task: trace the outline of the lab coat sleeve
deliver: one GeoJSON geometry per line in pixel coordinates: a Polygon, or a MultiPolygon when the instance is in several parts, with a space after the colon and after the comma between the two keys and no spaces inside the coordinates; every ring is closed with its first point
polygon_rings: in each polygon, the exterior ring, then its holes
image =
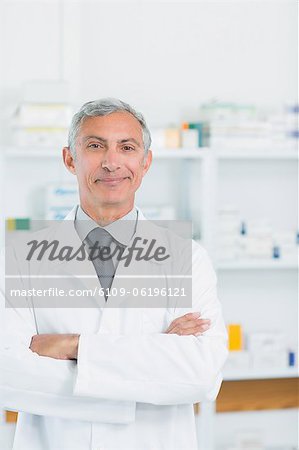
{"type": "Polygon", "coordinates": [[[193,254],[193,307],[188,310],[178,309],[175,314],[177,318],[190,311],[199,311],[203,317],[211,319],[212,324],[210,329],[199,337],[191,336],[180,336],[172,334],[110,335],[81,335],[79,342],[78,364],[77,368],[78,372],[74,391],[77,396],[90,395],[94,397],[105,398],[126,401],[134,401],[162,405],[195,403],[204,400],[213,400],[217,395],[222,381],[221,370],[227,356],[227,336],[221,313],[220,303],[217,298],[215,274],[206,251],[194,243],[193,254]]]}
{"type": "MultiPolygon", "coordinates": [[[[3,264],[3,256],[2,254],[0,297],[0,316],[1,320],[0,337],[0,404],[3,408],[41,415],[88,421],[110,423],[128,423],[135,420],[135,402],[125,402],[121,403],[110,400],[103,400],[92,398],[74,396],[73,388],[76,372],[76,362],[59,360],[40,356],[29,349],[32,336],[37,334],[33,311],[30,306],[22,308],[8,307],[5,303],[3,264]]],[[[22,280],[20,279],[15,282],[20,284],[15,287],[22,288],[22,280]]]]}

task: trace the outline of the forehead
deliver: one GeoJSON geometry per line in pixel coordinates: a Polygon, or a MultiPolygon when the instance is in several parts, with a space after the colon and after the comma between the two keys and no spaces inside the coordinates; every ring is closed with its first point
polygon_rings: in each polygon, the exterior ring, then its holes
{"type": "Polygon", "coordinates": [[[78,138],[90,135],[98,135],[104,138],[111,138],[114,136],[118,139],[121,137],[126,138],[133,137],[136,139],[142,140],[142,127],[138,120],[131,114],[127,112],[116,112],[103,116],[89,117],[85,118],[81,124],[78,135],[78,138]]]}

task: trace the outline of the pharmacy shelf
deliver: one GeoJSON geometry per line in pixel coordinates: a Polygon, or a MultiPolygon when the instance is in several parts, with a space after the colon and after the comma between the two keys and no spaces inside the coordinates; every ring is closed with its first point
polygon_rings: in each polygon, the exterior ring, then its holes
{"type": "Polygon", "coordinates": [[[223,375],[223,379],[226,381],[248,380],[263,379],[293,378],[299,377],[298,367],[289,367],[291,368],[277,369],[273,369],[249,370],[240,370],[236,369],[230,370],[224,370],[223,375]]]}
{"type": "MultiPolygon", "coordinates": [[[[233,151],[219,150],[215,149],[215,155],[220,161],[223,160],[298,160],[298,152],[296,148],[292,149],[285,149],[266,149],[258,151],[259,150],[237,150],[233,151]]],[[[212,147],[212,151],[214,150],[212,147]]]]}
{"type": "Polygon", "coordinates": [[[217,270],[225,271],[234,270],[282,270],[280,269],[289,270],[294,270],[298,269],[298,263],[295,259],[290,261],[281,259],[257,260],[239,260],[220,262],[216,263],[217,270]]]}
{"type": "Polygon", "coordinates": [[[156,159],[200,159],[205,157],[211,155],[211,149],[206,147],[200,147],[202,148],[192,149],[183,148],[169,149],[165,149],[157,150],[153,152],[153,158],[156,159]]]}
{"type": "Polygon", "coordinates": [[[29,147],[8,147],[10,148],[6,148],[4,152],[5,158],[11,159],[18,158],[48,158],[52,159],[61,158],[62,154],[61,150],[57,151],[54,151],[52,147],[52,149],[48,148],[38,148],[40,149],[29,147]]]}

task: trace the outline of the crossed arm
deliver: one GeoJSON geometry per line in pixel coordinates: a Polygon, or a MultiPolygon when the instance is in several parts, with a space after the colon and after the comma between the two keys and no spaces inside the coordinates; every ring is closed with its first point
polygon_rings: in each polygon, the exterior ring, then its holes
{"type": "Polygon", "coordinates": [[[193,311],[200,311],[205,320],[197,312],[183,315],[186,311],[181,310],[181,316],[174,320],[164,333],[140,334],[137,340],[135,335],[83,334],[37,334],[30,308],[4,308],[4,297],[1,312],[5,317],[5,327],[0,333],[0,401],[5,407],[36,414],[82,420],[88,420],[109,423],[128,423],[134,420],[136,402],[166,405],[191,403],[216,397],[221,381],[221,369],[227,354],[225,329],[221,314],[221,309],[216,293],[216,277],[204,252],[195,252],[195,272],[205,275],[193,278],[193,311]],[[206,318],[211,319],[211,323],[206,318]]]}
{"type": "MultiPolygon", "coordinates": [[[[76,360],[78,355],[78,350],[80,334],[41,334],[39,335],[33,335],[30,345],[31,351],[36,353],[41,356],[45,356],[56,359],[67,360],[76,360]]],[[[174,320],[170,325],[165,332],[165,334],[176,334],[182,336],[186,336],[191,335],[198,336],[207,331],[210,326],[210,320],[200,318],[200,313],[197,312],[193,313],[189,313],[174,320]]]]}

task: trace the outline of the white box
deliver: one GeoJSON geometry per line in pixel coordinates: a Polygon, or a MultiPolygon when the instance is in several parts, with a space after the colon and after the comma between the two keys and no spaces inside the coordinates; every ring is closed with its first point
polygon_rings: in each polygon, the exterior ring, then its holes
{"type": "Polygon", "coordinates": [[[182,147],[185,148],[197,148],[199,147],[199,143],[198,130],[196,129],[185,129],[181,131],[181,137],[182,147]]]}
{"type": "Polygon", "coordinates": [[[70,124],[72,116],[72,110],[70,106],[66,104],[42,104],[29,103],[25,104],[22,104],[19,109],[17,114],[18,124],[21,127],[49,127],[68,128],[70,124]]]}
{"type": "Polygon", "coordinates": [[[49,148],[53,148],[53,155],[57,150],[61,151],[62,147],[68,145],[68,130],[63,128],[23,128],[15,131],[14,135],[14,139],[15,143],[18,147],[28,147],[49,148]]]}
{"type": "Polygon", "coordinates": [[[286,341],[284,333],[273,331],[275,332],[270,332],[253,332],[248,335],[248,349],[251,351],[256,351],[264,349],[265,350],[282,349],[286,347],[286,341]]]}
{"type": "Polygon", "coordinates": [[[273,369],[271,370],[280,369],[285,369],[288,365],[288,355],[286,349],[282,349],[276,350],[263,350],[259,351],[251,352],[251,365],[254,370],[267,369],[273,369]]]}

